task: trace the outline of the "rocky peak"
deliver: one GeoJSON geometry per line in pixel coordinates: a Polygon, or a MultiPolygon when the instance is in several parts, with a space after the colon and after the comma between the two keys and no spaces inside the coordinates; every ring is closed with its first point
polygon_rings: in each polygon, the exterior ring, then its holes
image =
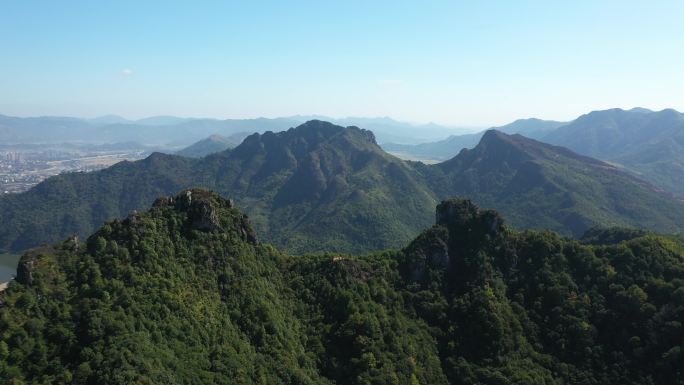
{"type": "Polygon", "coordinates": [[[465,199],[450,199],[441,202],[437,207],[436,212],[436,224],[447,227],[452,232],[466,232],[470,234],[474,231],[484,235],[494,235],[502,231],[504,223],[502,218],[496,211],[490,210],[483,210],[469,200],[465,199]]]}
{"type": "MultiPolygon", "coordinates": [[[[233,200],[224,198],[214,192],[202,189],[195,188],[182,191],[174,197],[162,197],[157,199],[153,204],[153,208],[159,208],[170,207],[179,212],[186,213],[189,227],[199,231],[221,233],[227,230],[225,221],[226,211],[234,208],[234,204],[233,200]]],[[[250,224],[246,215],[242,214],[235,223],[244,240],[253,244],[257,243],[255,232],[250,224]]]]}
{"type": "Polygon", "coordinates": [[[435,275],[447,274],[452,277],[448,280],[456,286],[461,283],[480,279],[486,276],[487,261],[477,259],[481,251],[496,249],[505,235],[503,219],[494,210],[483,210],[469,200],[463,199],[451,199],[440,202],[436,210],[436,226],[424,232],[404,250],[407,257],[407,263],[404,268],[407,275],[412,280],[429,284],[435,275]]]}

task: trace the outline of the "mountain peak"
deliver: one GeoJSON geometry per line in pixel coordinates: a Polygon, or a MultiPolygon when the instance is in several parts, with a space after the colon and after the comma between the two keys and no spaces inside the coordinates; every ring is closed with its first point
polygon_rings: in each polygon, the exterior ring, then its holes
{"type": "Polygon", "coordinates": [[[510,135],[496,130],[489,130],[483,136],[479,144],[473,151],[479,151],[480,154],[484,153],[499,158],[506,156],[511,160],[512,155],[516,153],[515,160],[544,159],[555,158],[559,156],[584,162],[588,164],[597,165],[605,167],[612,167],[609,165],[599,160],[578,154],[564,147],[557,146],[531,139],[519,134],[514,134],[510,135]]]}
{"type": "Polygon", "coordinates": [[[377,143],[374,135],[371,131],[360,128],[356,126],[350,126],[344,127],[326,121],[314,119],[315,120],[310,120],[296,127],[289,129],[287,132],[302,134],[306,137],[311,137],[314,135],[325,138],[329,138],[333,136],[347,132],[360,135],[360,136],[373,144],[377,145],[377,143]]]}
{"type": "Polygon", "coordinates": [[[466,226],[470,228],[476,227],[484,229],[486,233],[494,234],[500,231],[503,227],[503,220],[494,210],[482,210],[468,199],[448,199],[440,203],[436,209],[436,224],[445,226],[451,229],[457,229],[466,226]]]}
{"type": "MultiPolygon", "coordinates": [[[[370,145],[380,150],[375,140],[374,134],[370,131],[353,126],[345,127],[321,120],[310,120],[296,127],[291,128],[285,131],[275,133],[271,131],[260,134],[256,133],[249,136],[235,149],[236,153],[247,155],[253,153],[259,149],[270,148],[280,152],[285,149],[295,155],[303,155],[327,143],[341,140],[356,148],[362,148],[370,145]]],[[[349,145],[344,148],[350,149],[349,145]]]]}
{"type": "MultiPolygon", "coordinates": [[[[162,210],[166,208],[170,208],[177,213],[185,214],[189,228],[204,232],[210,232],[219,233],[228,232],[235,223],[229,218],[236,215],[231,211],[234,207],[234,202],[230,199],[225,199],[215,192],[199,188],[185,189],[173,197],[162,197],[157,199],[153,205],[153,209],[162,210]]],[[[243,222],[239,227],[243,233],[245,239],[255,244],[256,240],[254,232],[244,216],[242,216],[243,222]]]]}
{"type": "Polygon", "coordinates": [[[481,142],[487,143],[491,142],[504,140],[505,141],[510,141],[510,139],[513,135],[506,134],[498,130],[494,129],[488,129],[484,134],[481,139],[481,142]]]}
{"type": "Polygon", "coordinates": [[[478,158],[483,158],[502,159],[508,162],[517,162],[530,159],[538,152],[537,147],[542,144],[518,134],[510,135],[497,130],[492,129],[485,132],[479,143],[471,152],[477,154],[478,158]]]}

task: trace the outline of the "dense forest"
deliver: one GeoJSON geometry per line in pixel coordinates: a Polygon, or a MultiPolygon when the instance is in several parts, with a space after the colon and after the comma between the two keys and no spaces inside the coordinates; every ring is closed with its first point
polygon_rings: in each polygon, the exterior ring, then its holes
{"type": "Polygon", "coordinates": [[[106,223],[83,243],[73,237],[58,244],[33,249],[21,258],[16,279],[0,296],[0,379],[9,384],[550,384],[684,384],[684,239],[619,228],[591,230],[584,240],[571,240],[549,231],[514,231],[506,225],[498,212],[480,209],[468,200],[448,200],[438,204],[435,223],[404,248],[360,256],[336,254],[290,256],[259,240],[247,217],[229,201],[210,191],[193,189],[172,197],[157,199],[150,210],[106,223]]]}
{"type": "Polygon", "coordinates": [[[485,133],[477,147],[463,151],[450,160],[434,165],[403,161],[383,151],[377,144],[373,132],[355,127],[341,127],[324,121],[311,121],[284,132],[251,135],[235,148],[198,159],[156,153],[139,162],[122,162],[99,172],[65,174],[50,178],[27,192],[0,196],[0,252],[18,252],[41,244],[59,241],[74,233],[86,238],[106,221],[127,215],[133,210],[145,210],[158,196],[174,194],[185,188],[203,187],[231,196],[248,215],[263,240],[293,254],[320,252],[362,253],[405,245],[432,223],[433,207],[441,200],[453,197],[471,197],[478,205],[495,209],[505,215],[511,227],[518,229],[547,229],[578,237],[594,225],[634,227],[669,233],[682,233],[684,229],[684,203],[612,165],[518,135],[509,135],[493,130],[485,133]]]}

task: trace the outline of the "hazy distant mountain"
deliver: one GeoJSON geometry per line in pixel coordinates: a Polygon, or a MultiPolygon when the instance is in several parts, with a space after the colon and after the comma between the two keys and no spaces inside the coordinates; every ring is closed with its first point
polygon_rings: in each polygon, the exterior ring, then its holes
{"type": "Polygon", "coordinates": [[[432,141],[443,138],[450,135],[460,134],[473,131],[471,129],[448,127],[432,123],[424,124],[413,124],[397,121],[388,117],[380,118],[364,118],[352,117],[340,119],[332,119],[325,117],[320,118],[342,126],[359,126],[373,131],[377,139],[379,144],[391,142],[406,144],[414,144],[432,141]]]}
{"type": "MultiPolygon", "coordinates": [[[[23,118],[0,115],[0,142],[6,144],[19,144],[55,142],[74,141],[87,141],[92,136],[94,125],[82,119],[63,117],[37,117],[23,118]]],[[[109,142],[124,141],[122,140],[102,140],[102,143],[109,142]]]]}
{"type": "MultiPolygon", "coordinates": [[[[262,133],[268,131],[279,132],[298,125],[312,119],[305,116],[298,116],[278,118],[230,119],[185,118],[170,116],[158,116],[136,120],[130,120],[114,115],[104,116],[92,119],[85,119],[62,117],[19,118],[0,115],[0,142],[19,144],[64,142],[84,142],[103,143],[135,141],[149,145],[175,145],[186,146],[214,134],[228,136],[241,132],[257,132],[262,133]]],[[[421,143],[464,131],[434,124],[420,125],[396,121],[390,118],[345,118],[333,120],[344,126],[352,125],[366,127],[376,132],[379,142],[421,143]]]]}
{"type": "MultiPolygon", "coordinates": [[[[656,112],[643,108],[635,108],[630,110],[614,109],[592,112],[567,123],[556,122],[533,119],[520,120],[497,129],[507,133],[519,133],[535,139],[569,148],[579,153],[607,161],[621,166],[658,187],[683,197],[684,185],[684,115],[671,109],[656,112]]],[[[413,145],[404,145],[389,143],[383,144],[383,148],[405,159],[428,160],[445,160],[456,154],[463,148],[473,148],[483,133],[478,134],[456,135],[440,141],[413,145]]]]}
{"type": "Polygon", "coordinates": [[[493,128],[499,131],[509,134],[519,134],[532,139],[536,139],[544,137],[549,133],[568,123],[566,122],[548,120],[543,120],[535,118],[529,118],[527,119],[520,119],[506,125],[493,128]]]}
{"type": "MultiPolygon", "coordinates": [[[[456,155],[464,148],[473,148],[479,141],[485,131],[476,133],[457,135],[452,135],[445,139],[439,141],[412,145],[389,143],[382,144],[383,149],[396,154],[402,158],[420,160],[446,160],[456,155]]],[[[531,138],[540,138],[564,124],[562,122],[542,120],[534,118],[529,119],[521,119],[507,125],[494,128],[502,132],[510,134],[521,134],[531,138]]]]}
{"type": "Polygon", "coordinates": [[[171,116],[155,116],[146,118],[139,119],[134,121],[134,123],[142,125],[155,126],[166,126],[179,124],[184,123],[195,120],[212,120],[210,119],[204,119],[186,118],[171,116]]]}
{"type": "Polygon", "coordinates": [[[669,232],[680,232],[684,227],[684,203],[658,192],[650,185],[608,164],[520,136],[488,130],[474,150],[464,150],[451,160],[434,165],[403,161],[382,151],[371,132],[353,127],[346,128],[319,121],[312,121],[284,132],[251,135],[236,148],[197,159],[156,153],[139,162],[123,162],[103,171],[84,174],[66,174],[51,178],[25,193],[0,197],[0,250],[19,250],[45,242],[63,239],[74,232],[86,236],[107,219],[125,216],[131,211],[146,207],[158,196],[197,186],[214,189],[232,198],[247,211],[265,240],[293,251],[365,251],[401,246],[432,220],[432,206],[440,199],[456,196],[469,197],[484,206],[497,209],[507,214],[512,225],[518,228],[552,228],[569,235],[578,235],[596,224],[640,227],[669,232]]]}
{"type": "Polygon", "coordinates": [[[106,115],[90,119],[83,119],[88,122],[96,125],[119,124],[125,124],[132,123],[132,121],[117,115],[106,115]]]}
{"type": "Polygon", "coordinates": [[[218,135],[212,135],[207,138],[197,142],[175,153],[178,155],[195,158],[200,158],[214,153],[223,151],[237,146],[248,134],[244,133],[233,134],[231,137],[226,137],[218,135]]]}
{"type": "Polygon", "coordinates": [[[543,141],[568,147],[576,152],[620,164],[649,181],[680,196],[684,190],[684,115],[672,109],[655,112],[640,108],[630,110],[614,109],[602,111],[595,111],[580,117],[574,121],[543,137],[543,141]]]}
{"type": "Polygon", "coordinates": [[[0,115],[0,143],[11,144],[53,143],[75,142],[108,143],[133,141],[148,145],[187,145],[214,134],[228,136],[242,132],[282,131],[302,123],[300,121],[287,118],[265,119],[194,119],[159,116],[133,121],[114,116],[107,116],[88,120],[84,119],[64,117],[49,117],[21,118],[0,115]]]}
{"type": "Polygon", "coordinates": [[[560,144],[586,155],[608,159],[640,152],[644,146],[679,140],[684,137],[684,115],[674,110],[670,109],[657,112],[650,112],[642,110],[632,110],[612,109],[601,111],[595,111],[582,116],[544,137],[546,141],[555,144],[560,144]]]}

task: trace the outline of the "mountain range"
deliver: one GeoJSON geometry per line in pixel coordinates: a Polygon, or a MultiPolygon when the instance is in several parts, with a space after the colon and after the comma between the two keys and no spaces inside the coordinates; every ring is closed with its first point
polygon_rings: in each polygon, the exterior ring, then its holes
{"type": "MultiPolygon", "coordinates": [[[[236,134],[272,131],[276,132],[285,130],[313,119],[307,116],[298,116],[274,118],[234,119],[183,118],[170,116],[158,116],[135,120],[131,120],[112,115],[91,119],[84,119],[68,117],[33,117],[25,118],[0,115],[0,143],[9,144],[43,144],[73,142],[103,143],[124,142],[138,142],[146,145],[185,146],[214,134],[229,137],[236,134]]],[[[388,117],[380,118],[344,118],[336,119],[324,117],[316,117],[344,125],[357,125],[373,130],[381,142],[418,143],[438,139],[464,130],[462,129],[430,124],[421,125],[397,121],[388,117]]]]}
{"type": "MultiPolygon", "coordinates": [[[[486,131],[481,132],[457,135],[452,135],[445,139],[439,141],[416,144],[408,144],[382,143],[382,148],[389,152],[394,153],[403,158],[425,161],[440,161],[449,159],[456,155],[462,148],[472,148],[476,146],[486,131]]],[[[530,138],[540,138],[564,124],[563,122],[536,119],[535,118],[517,120],[509,124],[503,126],[491,128],[508,134],[521,134],[530,138]]]]}
{"type": "Polygon", "coordinates": [[[104,224],[82,244],[77,237],[28,251],[20,260],[16,278],[0,296],[0,380],[9,384],[420,384],[485,384],[614,385],[679,384],[684,378],[684,329],[681,324],[684,302],[684,240],[676,237],[613,229],[592,231],[588,242],[569,240],[551,232],[513,232],[496,211],[481,209],[468,200],[445,200],[437,206],[434,223],[401,250],[381,252],[361,257],[335,254],[293,257],[260,242],[247,217],[231,201],[207,190],[194,189],[156,199],[151,208],[104,224]]]}
{"type": "MultiPolygon", "coordinates": [[[[656,111],[640,108],[635,108],[630,110],[614,109],[591,112],[567,123],[544,121],[534,119],[517,121],[509,125],[497,128],[501,131],[513,134],[518,133],[534,139],[568,148],[580,154],[600,159],[621,167],[663,189],[680,196],[684,190],[684,114],[671,109],[656,111]]],[[[449,159],[458,153],[461,149],[474,147],[484,132],[473,134],[455,135],[440,141],[409,145],[403,145],[388,143],[383,144],[383,148],[404,158],[437,161],[449,159]]]]}
{"type": "Polygon", "coordinates": [[[544,141],[569,148],[579,153],[605,160],[622,166],[654,184],[680,196],[684,196],[684,132],[684,114],[671,109],[654,112],[646,109],[637,109],[627,110],[613,109],[602,111],[597,111],[584,115],[544,137],[544,141]]]}
{"type": "Polygon", "coordinates": [[[312,252],[362,252],[402,246],[432,221],[432,207],[440,200],[455,196],[468,197],[485,207],[494,208],[505,214],[513,227],[520,229],[554,229],[564,234],[578,236],[595,225],[636,227],[679,234],[684,228],[684,203],[615,166],[518,135],[509,135],[493,130],[486,132],[473,150],[464,150],[450,160],[434,165],[404,161],[385,152],[379,147],[372,132],[355,127],[343,127],[321,121],[310,121],[284,132],[249,135],[238,147],[199,159],[156,153],[141,161],[120,163],[103,171],[61,175],[48,179],[27,192],[0,197],[0,250],[19,251],[46,242],[55,242],[74,233],[85,237],[106,221],[149,206],[156,197],[191,187],[207,187],[232,197],[247,213],[264,240],[293,253],[312,252]]]}

